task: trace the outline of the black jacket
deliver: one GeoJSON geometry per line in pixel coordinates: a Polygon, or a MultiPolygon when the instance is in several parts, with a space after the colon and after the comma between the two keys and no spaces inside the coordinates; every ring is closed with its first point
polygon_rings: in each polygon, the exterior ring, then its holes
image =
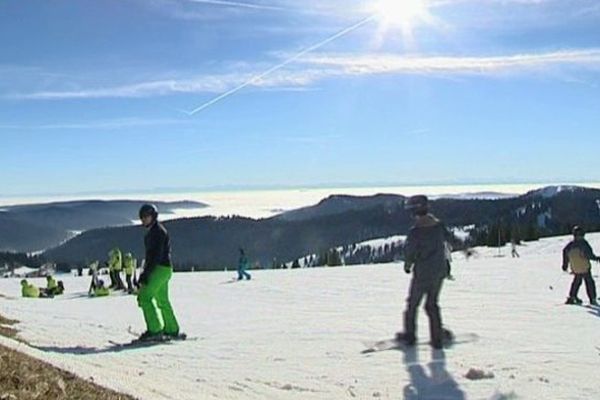
{"type": "Polygon", "coordinates": [[[144,241],[146,250],[144,271],[140,276],[140,282],[146,283],[150,275],[157,265],[170,267],[172,266],[171,259],[171,252],[170,239],[167,231],[164,226],[157,221],[151,227],[145,236],[144,241]]]}
{"type": "Polygon", "coordinates": [[[405,269],[414,271],[414,278],[420,281],[427,282],[439,280],[443,279],[447,273],[446,255],[444,241],[452,242],[454,239],[454,235],[450,233],[442,223],[432,215],[430,214],[417,219],[416,223],[411,229],[407,237],[404,250],[405,256],[405,269]]]}

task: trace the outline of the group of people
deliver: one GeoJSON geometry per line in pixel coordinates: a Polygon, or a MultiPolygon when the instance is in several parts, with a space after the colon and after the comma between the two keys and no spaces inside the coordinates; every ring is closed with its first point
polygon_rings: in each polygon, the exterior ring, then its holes
{"type": "Polygon", "coordinates": [[[110,285],[106,286],[104,281],[98,277],[98,273],[99,261],[94,261],[90,266],[90,270],[92,277],[88,294],[94,297],[99,297],[108,296],[111,290],[125,290],[130,294],[134,294],[136,290],[139,286],[136,278],[137,264],[137,259],[133,257],[132,253],[127,253],[123,256],[120,248],[114,248],[108,252],[108,262],[105,264],[108,266],[110,281],[110,285]],[[121,275],[123,271],[125,274],[127,286],[123,283],[121,275]]]}
{"type": "Polygon", "coordinates": [[[46,275],[46,287],[44,288],[35,286],[34,284],[30,283],[25,279],[21,280],[21,293],[23,297],[36,298],[51,298],[58,295],[62,295],[64,292],[64,286],[63,281],[57,281],[52,275],[46,275]]]}
{"type": "MultiPolygon", "coordinates": [[[[425,309],[429,319],[431,346],[435,348],[442,348],[446,342],[452,339],[452,333],[443,327],[439,298],[444,279],[451,277],[450,256],[452,243],[458,241],[442,222],[431,213],[428,198],[422,194],[408,198],[404,208],[410,211],[415,221],[406,238],[404,272],[413,275],[410,285],[404,317],[404,329],[395,338],[410,347],[416,344],[416,318],[419,305],[425,298],[425,309]]],[[[181,337],[180,328],[169,299],[169,282],[173,273],[170,240],[167,230],[158,220],[158,210],[154,205],[146,204],[139,210],[139,217],[147,232],[144,239],[145,249],[145,265],[137,282],[134,277],[137,262],[129,252],[122,261],[120,249],[116,248],[109,253],[109,266],[112,288],[126,289],[119,274],[124,268],[129,291],[133,291],[134,280],[138,286],[137,301],[142,311],[147,330],[139,337],[141,341],[181,337]]],[[[562,269],[566,272],[570,265],[574,277],[566,304],[582,304],[577,295],[581,284],[585,282],[590,304],[597,305],[595,283],[591,274],[591,260],[600,261],[585,238],[585,230],[576,226],[573,230],[574,239],[564,248],[562,269]]],[[[31,297],[52,296],[64,292],[64,286],[49,275],[47,288],[40,290],[23,279],[22,284],[22,296],[31,297]]],[[[98,261],[92,266],[93,277],[90,293],[96,296],[107,296],[110,290],[97,277],[98,261]]],[[[238,264],[238,279],[252,279],[246,271],[249,263],[244,250],[240,249],[238,264]]]]}

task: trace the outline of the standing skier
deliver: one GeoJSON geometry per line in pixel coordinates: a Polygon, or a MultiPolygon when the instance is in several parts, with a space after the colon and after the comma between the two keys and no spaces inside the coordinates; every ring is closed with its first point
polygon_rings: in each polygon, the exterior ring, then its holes
{"type": "Polygon", "coordinates": [[[454,237],[436,217],[429,213],[429,205],[428,198],[423,195],[409,197],[405,204],[405,209],[410,211],[415,219],[415,223],[409,232],[405,244],[405,258],[404,271],[409,274],[413,271],[413,275],[407,300],[407,306],[404,316],[404,332],[397,333],[397,340],[401,341],[410,346],[416,344],[416,324],[417,310],[423,298],[426,297],[425,309],[429,319],[431,346],[437,349],[442,348],[445,341],[451,340],[451,332],[443,329],[440,309],[438,301],[443,281],[448,274],[445,247],[445,242],[454,241],[454,237]]]}
{"type": "Polygon", "coordinates": [[[134,288],[132,280],[135,271],[137,267],[137,261],[131,253],[126,253],[124,257],[123,264],[124,269],[126,276],[127,289],[129,294],[131,294],[134,292],[134,288]]]}
{"type": "Polygon", "coordinates": [[[245,270],[248,268],[249,263],[244,251],[241,247],[239,250],[240,254],[238,262],[238,270],[237,268],[238,276],[238,280],[243,280],[245,277],[248,281],[249,280],[251,279],[251,275],[245,270]]]}
{"type": "Polygon", "coordinates": [[[566,272],[570,264],[574,277],[566,304],[581,304],[582,302],[577,296],[580,287],[583,281],[585,281],[586,289],[591,305],[597,305],[596,294],[596,288],[594,280],[591,274],[591,265],[590,260],[600,261],[600,257],[596,256],[588,242],[584,239],[585,233],[583,228],[576,226],[573,229],[574,239],[563,249],[563,262],[562,269],[566,272]]]}
{"type": "Polygon", "coordinates": [[[517,244],[515,239],[512,239],[511,242],[511,254],[512,258],[520,258],[520,256],[517,250],[517,244]]]}
{"type": "Polygon", "coordinates": [[[109,253],[109,268],[111,280],[111,289],[121,290],[125,289],[121,276],[121,272],[123,264],[122,259],[122,251],[118,248],[113,248],[109,253]]]}
{"type": "Polygon", "coordinates": [[[141,335],[140,340],[161,340],[165,338],[180,338],[179,326],[170,303],[168,285],[173,273],[171,258],[170,238],[164,226],[158,222],[158,210],[154,205],[146,204],[140,208],[139,215],[142,224],[148,229],[144,239],[146,252],[144,269],[139,278],[140,286],[137,298],[138,303],[142,310],[148,330],[141,335]]]}

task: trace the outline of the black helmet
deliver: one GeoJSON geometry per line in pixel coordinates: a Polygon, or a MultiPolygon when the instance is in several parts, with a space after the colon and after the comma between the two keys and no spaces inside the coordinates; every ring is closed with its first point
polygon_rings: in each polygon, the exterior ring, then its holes
{"type": "Polygon", "coordinates": [[[152,216],[154,219],[158,217],[158,210],[156,206],[152,204],[145,204],[143,205],[142,205],[139,211],[139,218],[141,219],[144,217],[148,216],[152,216]]]}
{"type": "Polygon", "coordinates": [[[404,206],[405,210],[407,210],[417,214],[427,213],[429,209],[429,202],[427,196],[423,195],[416,195],[412,196],[405,201],[404,206]]]}
{"type": "Polygon", "coordinates": [[[581,237],[585,236],[585,231],[582,227],[578,226],[575,226],[572,231],[573,235],[576,237],[581,237]]]}

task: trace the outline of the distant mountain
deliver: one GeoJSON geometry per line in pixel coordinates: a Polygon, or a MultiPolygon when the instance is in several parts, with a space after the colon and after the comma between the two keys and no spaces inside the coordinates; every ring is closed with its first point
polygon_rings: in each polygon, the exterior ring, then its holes
{"type": "MultiPolygon", "coordinates": [[[[132,225],[137,216],[139,208],[146,201],[124,200],[107,201],[92,200],[86,201],[56,202],[52,203],[10,206],[1,206],[0,217],[0,251],[34,252],[55,246],[72,237],[79,232],[102,227],[132,225]]],[[[171,214],[174,209],[185,209],[207,207],[202,203],[187,201],[178,202],[155,202],[162,214],[171,214]]]]}
{"type": "MultiPolygon", "coordinates": [[[[173,220],[165,223],[172,236],[174,261],[178,269],[194,266],[201,269],[218,269],[235,266],[239,247],[244,247],[252,260],[266,267],[294,260],[309,254],[321,254],[333,248],[373,239],[406,234],[412,225],[412,218],[403,208],[404,196],[379,195],[370,197],[332,196],[315,206],[267,219],[255,220],[241,217],[223,218],[208,217],[173,220]]],[[[510,240],[534,240],[540,237],[568,233],[574,224],[580,224],[591,230],[600,230],[600,190],[582,188],[582,190],[560,190],[550,197],[544,195],[547,191],[510,198],[491,200],[469,199],[465,200],[439,199],[432,201],[433,212],[451,227],[469,227],[471,245],[498,245],[510,240]]],[[[43,254],[49,259],[61,262],[75,263],[96,259],[105,259],[108,250],[115,246],[132,251],[139,256],[143,251],[143,229],[138,226],[90,230],[43,254]]]]}
{"type": "Polygon", "coordinates": [[[275,217],[276,219],[288,221],[299,221],[322,217],[346,212],[363,210],[375,207],[381,207],[391,209],[404,202],[405,196],[390,194],[377,194],[377,195],[365,197],[345,195],[332,195],[321,201],[316,205],[297,209],[285,212],[275,217]]]}

